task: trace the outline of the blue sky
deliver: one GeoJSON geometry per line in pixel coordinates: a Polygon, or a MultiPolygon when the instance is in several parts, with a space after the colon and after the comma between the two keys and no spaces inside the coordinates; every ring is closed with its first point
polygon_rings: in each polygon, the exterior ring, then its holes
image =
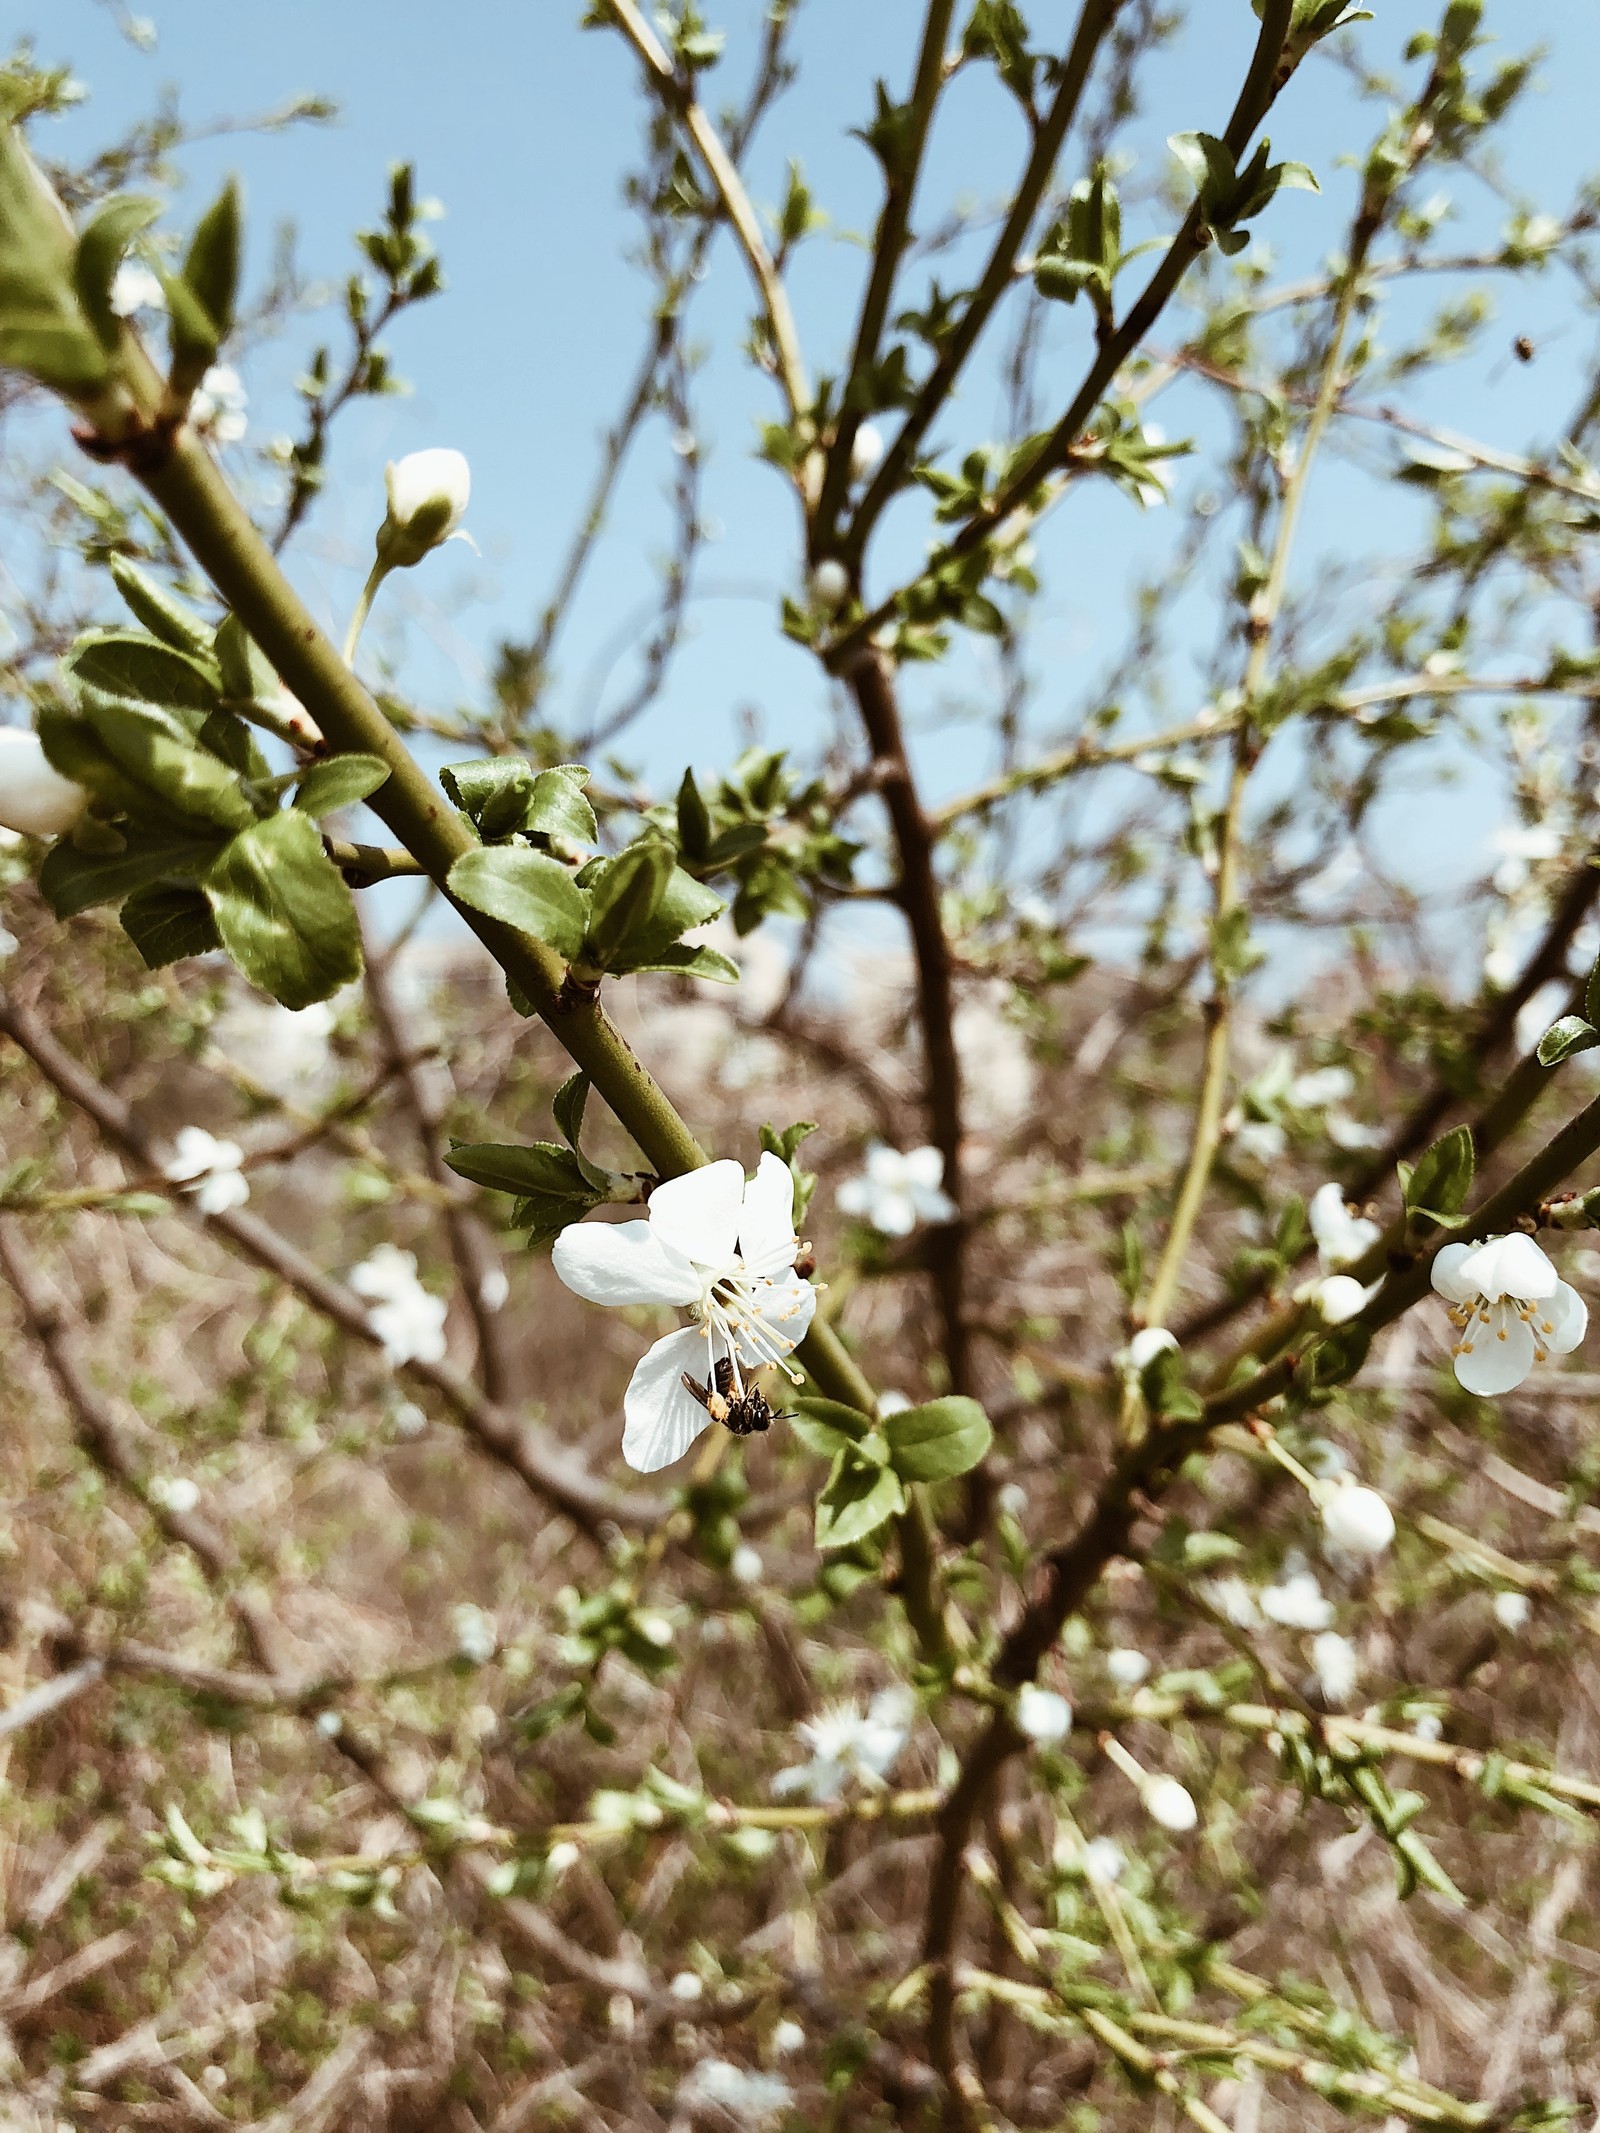
{"type": "MultiPolygon", "coordinates": [[[[482,556],[457,548],[416,572],[405,649],[407,683],[438,704],[476,696],[496,637],[530,630],[641,344],[643,283],[624,257],[634,233],[619,181],[637,155],[641,106],[635,64],[617,35],[580,32],[576,4],[464,0],[451,9],[355,0],[276,0],[268,7],[218,9],[214,0],[147,0],[158,36],[152,52],[136,50],[96,0],[11,1],[8,25],[34,34],[41,58],[70,57],[91,95],[40,144],[62,154],[88,149],[148,110],[170,82],[194,122],[267,110],[301,91],[328,92],[342,107],[337,125],[199,144],[182,156],[192,189],[175,212],[182,223],[231,168],[249,195],[251,276],[266,276],[276,225],[295,222],[303,271],[336,282],[352,262],[351,230],[377,215],[389,159],[407,156],[448,212],[436,229],[450,290],[396,327],[389,345],[413,393],[358,410],[339,430],[330,484],[294,562],[301,582],[329,622],[340,624],[366,567],[386,458],[426,444],[458,445],[474,466],[473,528],[482,556]]],[[[701,375],[709,515],[722,534],[704,555],[691,635],[636,757],[658,785],[726,755],[749,708],[770,737],[802,735],[818,723],[825,691],[809,658],[776,635],[775,602],[797,577],[797,517],[781,479],[751,458],[757,420],[777,413],[774,394],[731,355],[751,306],[739,260],[721,239],[696,314],[696,337],[721,348],[701,375]]],[[[920,11],[905,0],[806,0],[796,41],[802,76],[764,132],[750,180],[758,201],[779,196],[787,157],[798,154],[835,227],[801,254],[792,289],[813,369],[835,367],[852,320],[864,255],[849,233],[869,228],[878,200],[874,165],[846,130],[866,113],[875,73],[905,83],[920,11]]],[[[1118,651],[1129,573],[1157,567],[1174,513],[1144,513],[1104,489],[1060,516],[1042,546],[1045,587],[1034,654],[1042,729],[1059,725],[1118,651]]],[[[651,589],[651,557],[666,541],[670,446],[658,423],[633,461],[607,542],[560,651],[558,704],[570,710],[622,694],[651,589]]],[[[1551,275],[1527,285],[1479,358],[1458,367],[1431,398],[1434,418],[1521,447],[1563,421],[1589,350],[1579,329],[1548,338],[1568,309],[1567,291],[1551,275]],[[1532,332],[1542,353],[1527,371],[1502,359],[1514,331],[1532,332]]],[[[1600,71],[1600,9],[1557,0],[1501,3],[1490,22],[1553,53],[1508,143],[1512,179],[1561,204],[1591,153],[1591,86],[1600,71]]],[[[1272,116],[1273,149],[1314,165],[1325,192],[1282,196],[1266,228],[1285,270],[1312,269],[1341,236],[1355,178],[1338,160],[1372,130],[1340,74],[1327,64],[1305,68],[1272,116]]],[[[1148,71],[1133,188],[1160,175],[1168,132],[1221,126],[1256,29],[1246,0],[1204,0],[1184,34],[1148,71]]],[[[975,71],[957,80],[935,137],[925,193],[928,209],[996,197],[1023,152],[1016,111],[975,71]]],[[[993,680],[981,645],[907,686],[929,787],[947,792],[988,768],[979,741],[941,716],[954,700],[987,700],[993,680]]],[[[1333,457],[1319,471],[1298,572],[1306,583],[1334,557],[1367,556],[1380,583],[1388,529],[1373,523],[1367,478],[1333,457]]],[[[292,377],[326,321],[308,316],[244,360],[257,436],[295,426],[292,377]]],[[[942,434],[965,445],[996,433],[1002,336],[997,333],[942,434]]],[[[1052,316],[1048,375],[1070,390],[1085,360],[1082,306],[1052,316]]],[[[1383,0],[1364,49],[1387,60],[1428,10],[1383,0]]],[[[753,0],[730,0],[729,89],[740,79],[761,15],[753,0]]],[[[1180,387],[1158,413],[1171,435],[1215,420],[1201,388],[1180,387]]],[[[889,563],[912,563],[922,538],[907,512],[888,528],[889,563]]],[[[1501,211],[1460,187],[1463,240],[1493,227],[1501,211]]],[[[1209,653],[1213,629],[1194,587],[1194,645],[1209,653]]],[[[1041,36],[1069,11],[1033,8],[1041,36]]],[[[1416,318],[1444,292],[1436,282],[1410,306],[1416,318]]],[[[1486,822],[1500,803],[1486,792],[1474,803],[1486,822]]]]}

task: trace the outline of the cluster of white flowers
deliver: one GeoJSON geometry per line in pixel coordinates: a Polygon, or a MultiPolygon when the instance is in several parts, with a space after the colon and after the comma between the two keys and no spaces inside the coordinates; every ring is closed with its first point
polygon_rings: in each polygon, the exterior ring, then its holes
{"type": "Polygon", "coordinates": [[[789,2082],[777,2075],[746,2069],[721,2058],[709,2057],[698,2062],[680,2084],[676,2098],[680,2113],[690,2114],[709,2109],[717,2113],[721,2124],[731,2120],[752,2133],[766,2133],[792,2109],[796,2094],[789,2082]]]}
{"type": "MultiPolygon", "coordinates": [[[[1334,1608],[1323,1593],[1314,1572],[1300,1558],[1292,1556],[1286,1560],[1280,1581],[1261,1590],[1256,1602],[1261,1616],[1278,1626],[1309,1632],[1326,1630],[1333,1620],[1334,1608]]],[[[1241,1587],[1247,1605],[1251,1600],[1248,1590],[1241,1587]]]]}
{"type": "Polygon", "coordinates": [[[801,1739],[813,1751],[808,1762],[780,1771],[773,1781],[773,1793],[780,1798],[800,1794],[819,1804],[838,1799],[852,1778],[874,1790],[882,1788],[908,1737],[915,1701],[904,1686],[892,1686],[876,1693],[864,1710],[857,1701],[835,1703],[796,1728],[801,1739]]]}
{"type": "Polygon", "coordinates": [[[1328,1182],[1319,1188],[1308,1205],[1308,1221],[1317,1249],[1323,1277],[1301,1293],[1313,1301],[1326,1324],[1339,1324],[1357,1315],[1376,1294],[1381,1282],[1366,1287],[1342,1270],[1358,1262],[1383,1235],[1379,1224],[1352,1211],[1337,1183],[1328,1182]]]}
{"type": "Polygon", "coordinates": [[[181,1129],[176,1138],[173,1154],[162,1167],[167,1181],[180,1184],[191,1194],[201,1211],[208,1216],[218,1215],[247,1202],[250,1196],[249,1182],[242,1173],[243,1151],[234,1141],[218,1139],[202,1128],[191,1126],[181,1129]]]}
{"type": "Polygon", "coordinates": [[[191,426],[216,444],[230,444],[242,441],[248,430],[247,412],[248,396],[237,371],[228,365],[215,365],[207,370],[190,403],[188,419],[191,426]]]}
{"type": "Polygon", "coordinates": [[[686,1388],[685,1377],[710,1386],[719,1362],[732,1362],[734,1397],[742,1396],[747,1377],[789,1355],[805,1335],[815,1311],[816,1291],[793,1271],[799,1247],[793,1224],[793,1177],[786,1163],[767,1151],[749,1182],[740,1164],[727,1158],[662,1184],[651,1195],[646,1221],[569,1224],[556,1238],[551,1258],[559,1279],[585,1300],[606,1305],[657,1304],[687,1308],[697,1323],[658,1340],[637,1365],[624,1398],[623,1457],[640,1472],[655,1472],[681,1458],[712,1420],[707,1408],[686,1388]]]}
{"type": "Polygon", "coordinates": [[[453,1607],[451,1618],[456,1650],[460,1656],[477,1665],[485,1665],[493,1659],[499,1647],[499,1635],[493,1617],[474,1603],[462,1602],[453,1607]]]}
{"type": "Polygon", "coordinates": [[[1508,1392],[1522,1383],[1536,1364],[1577,1349],[1587,1329],[1587,1308],[1578,1293],[1560,1278],[1554,1266],[1528,1235],[1515,1232],[1470,1245],[1453,1242],[1437,1252],[1431,1270],[1432,1288],[1446,1300],[1457,1335],[1453,1348],[1455,1377],[1469,1391],[1484,1397],[1508,1392]]]}
{"type": "Polygon", "coordinates": [[[840,1185],[836,1202],[843,1213],[861,1219],[882,1235],[899,1238],[911,1234],[919,1222],[941,1224],[955,1220],[958,1210],[943,1188],[944,1158],[937,1148],[925,1146],[903,1152],[875,1143],[868,1150],[864,1172],[840,1185]]]}
{"type": "Polygon", "coordinates": [[[167,307],[161,281],[150,267],[135,259],[126,258],[119,264],[113,279],[110,294],[111,309],[116,316],[125,318],[133,316],[141,310],[165,311],[167,307]]]}
{"type": "Polygon", "coordinates": [[[354,1292],[369,1302],[368,1325],[382,1343],[387,1360],[396,1367],[412,1361],[435,1362],[443,1360],[447,1346],[445,1329],[448,1307],[446,1299],[432,1295],[420,1283],[415,1255],[385,1242],[349,1273],[349,1285],[354,1292]]]}

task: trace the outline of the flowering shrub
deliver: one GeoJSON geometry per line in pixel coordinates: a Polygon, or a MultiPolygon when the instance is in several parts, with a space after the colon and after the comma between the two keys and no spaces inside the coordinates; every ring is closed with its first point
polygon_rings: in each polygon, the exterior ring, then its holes
{"type": "Polygon", "coordinates": [[[1594,377],[1562,434],[1445,421],[1453,377],[1542,361],[1533,332],[1493,343],[1489,294],[1568,307],[1549,338],[1592,339],[1594,183],[1556,215],[1520,198],[1500,153],[1533,73],[1468,0],[1449,0],[1404,43],[1339,0],[1194,11],[1086,0],[1068,26],[930,0],[899,78],[855,89],[877,214],[839,343],[808,292],[831,222],[798,155],[769,205],[749,157],[806,34],[794,8],[762,10],[742,105],[706,78],[734,58],[696,9],[598,0],[587,20],[643,88],[643,162],[627,186],[652,287],[644,364],[547,609],[475,700],[435,703],[406,658],[406,600],[471,558],[467,459],[435,442],[340,484],[373,533],[331,639],[296,587],[343,410],[396,389],[390,334],[444,286],[426,202],[403,164],[276,431],[251,358],[265,333],[306,331],[297,289],[266,280],[233,182],[198,215],[174,191],[175,117],[74,168],[47,153],[73,81],[21,49],[0,77],[0,403],[25,532],[7,561],[9,724],[0,730],[5,1482],[3,2074],[18,2125],[817,2127],[1564,2126],[1594,2111],[1595,1480],[1585,1294],[1600,1276],[1597,920],[1594,377]],[[692,764],[666,694],[704,541],[697,291],[738,270],[762,469],[800,526],[771,620],[816,675],[816,723],[692,764]],[[556,651],[625,463],[663,418],[677,542],[620,711],[569,701],[556,651]],[[957,184],[944,130],[970,93],[1015,124],[1019,158],[998,205],[957,184]],[[1065,599],[1101,646],[1120,589],[1129,633],[1107,668],[1033,655],[1065,599]],[[1217,117],[1160,52],[1175,37],[1216,63],[1224,12],[1240,65],[1217,117]],[[1507,819],[1475,856],[1451,776],[1507,819]],[[673,763],[659,788],[626,752],[651,720],[673,763]],[[1373,506],[1319,519],[1335,461],[1373,506]],[[1111,589],[1104,559],[1137,538],[1153,560],[1111,589]],[[927,726],[983,706],[947,752],[927,726]]]}

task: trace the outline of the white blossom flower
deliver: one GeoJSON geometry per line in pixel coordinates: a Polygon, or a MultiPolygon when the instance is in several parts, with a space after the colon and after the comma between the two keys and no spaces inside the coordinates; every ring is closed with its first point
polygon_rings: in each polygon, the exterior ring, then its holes
{"type": "Polygon", "coordinates": [[[129,317],[141,310],[166,311],[165,295],[160,280],[148,266],[138,260],[125,258],[119,265],[113,278],[110,294],[110,308],[117,317],[129,317]]]}
{"type": "Polygon", "coordinates": [[[418,1278],[416,1256],[385,1242],[350,1272],[349,1286],[369,1303],[368,1326],[383,1345],[387,1360],[396,1367],[412,1361],[437,1362],[444,1358],[447,1346],[445,1330],[448,1302],[427,1292],[418,1278]]]}
{"type": "Polygon", "coordinates": [[[247,392],[236,370],[230,365],[214,365],[207,370],[190,403],[188,417],[189,425],[216,443],[224,445],[240,442],[247,433],[247,392]]]}
{"type": "Polygon", "coordinates": [[[1349,1275],[1335,1274],[1324,1278],[1313,1286],[1312,1297],[1319,1315],[1325,1324],[1336,1325],[1346,1322],[1359,1314],[1376,1294],[1381,1283],[1365,1286],[1349,1275]]]}
{"type": "Polygon", "coordinates": [[[1151,1670],[1149,1659],[1140,1650],[1124,1647],[1110,1650],[1106,1656],[1106,1669],[1113,1683],[1122,1688],[1136,1688],[1148,1677],[1151,1670]]]}
{"type": "Polygon", "coordinates": [[[1282,1126],[1272,1121],[1245,1119],[1234,1127],[1229,1146],[1237,1156],[1265,1165],[1274,1162],[1283,1156],[1287,1148],[1287,1136],[1282,1126]]]}
{"type": "Polygon", "coordinates": [[[779,2075],[744,2069],[727,2060],[713,2057],[698,2061],[680,2085],[676,2096],[679,2109],[691,2111],[707,2105],[732,2118],[751,2133],[766,2133],[793,2107],[794,2089],[779,2075]]]}
{"type": "Polygon", "coordinates": [[[850,460],[850,471],[852,479],[857,482],[866,482],[875,473],[883,458],[885,448],[880,431],[872,423],[862,423],[857,429],[852,444],[850,460]]]}
{"type": "Polygon", "coordinates": [[[1501,896],[1514,897],[1528,882],[1531,864],[1552,859],[1560,854],[1562,843],[1561,832],[1551,824],[1534,825],[1510,824],[1493,833],[1489,840],[1490,849],[1500,855],[1500,863],[1494,871],[1493,885],[1501,896]]]}
{"type": "Polygon", "coordinates": [[[1382,1495],[1346,1476],[1323,1497],[1320,1510],[1327,1539],[1354,1556],[1383,1554],[1394,1538],[1395,1524],[1392,1512],[1382,1495]]]}
{"type": "Polygon", "coordinates": [[[734,1550],[729,1566],[730,1574],[736,1582],[749,1586],[759,1583],[763,1575],[763,1560],[757,1549],[747,1543],[742,1543],[734,1550]]]}
{"type": "Polygon", "coordinates": [[[773,2053],[786,2057],[804,2046],[806,2035],[801,2024],[791,2018],[786,2018],[775,2025],[770,2042],[773,2053]]]}
{"type": "Polygon", "coordinates": [[[250,1187],[241,1170],[243,1150],[232,1140],[219,1140],[202,1128],[188,1125],[177,1134],[173,1156],[163,1165],[163,1175],[171,1182],[185,1186],[202,1212],[209,1216],[220,1214],[249,1201],[250,1187]]]}
{"type": "Polygon", "coordinates": [[[704,1996],[704,1985],[702,1979],[693,1971],[681,1971],[672,1978],[669,1985],[669,1991],[674,1999],[687,2004],[697,2002],[704,1996]]]}
{"type": "Polygon", "coordinates": [[[6,961],[18,951],[20,944],[16,936],[4,925],[0,923],[0,962],[6,961]]]}
{"type": "Polygon", "coordinates": [[[478,1299],[481,1306],[488,1313],[495,1313],[502,1309],[509,1298],[510,1284],[508,1275],[502,1267],[495,1266],[486,1270],[478,1285],[478,1299]]]}
{"type": "Polygon", "coordinates": [[[879,1395],[877,1402],[877,1412],[880,1419],[908,1411],[914,1403],[904,1391],[892,1388],[886,1390],[879,1395]]]}
{"type": "Polygon", "coordinates": [[[477,1665],[485,1665],[493,1659],[499,1647],[499,1636],[493,1618],[481,1608],[471,1603],[462,1602],[453,1607],[451,1617],[456,1649],[460,1656],[477,1665]]]}
{"type": "Polygon", "coordinates": [[[1528,1235],[1515,1232],[1473,1245],[1449,1243],[1433,1258],[1431,1285],[1446,1301],[1458,1333],[1454,1348],[1454,1375],[1467,1390],[1484,1397],[1511,1391],[1528,1376],[1535,1363],[1577,1349],[1587,1328],[1587,1308],[1575,1290],[1560,1279],[1554,1266],[1528,1235]]]}
{"type": "Polygon", "coordinates": [[[851,1777],[874,1789],[881,1789],[908,1736],[913,1707],[909,1691],[896,1685],[876,1693],[864,1712],[856,1701],[836,1703],[796,1728],[801,1740],[814,1751],[809,1762],[780,1771],[773,1782],[773,1793],[780,1798],[800,1792],[819,1804],[838,1799],[851,1777]]]}
{"type": "Polygon", "coordinates": [[[1350,1640],[1330,1628],[1316,1636],[1311,1647],[1312,1664],[1324,1699],[1330,1706],[1342,1705],[1354,1691],[1359,1671],[1356,1648],[1350,1640]]]}
{"type": "Polygon", "coordinates": [[[1308,1206],[1308,1220],[1324,1273],[1331,1273],[1358,1262],[1382,1234],[1379,1224],[1351,1212],[1339,1185],[1331,1182],[1319,1187],[1308,1206]]]}
{"type": "MultiPolygon", "coordinates": [[[[1001,1513],[1015,1520],[1020,1520],[1028,1510],[1031,1498],[1028,1489],[1019,1482],[1011,1481],[1002,1485],[996,1496],[996,1506],[1001,1513]]],[[[880,1415],[883,1410],[880,1402],[880,1415]]]]}
{"type": "Polygon", "coordinates": [[[1259,1597],[1260,1612],[1270,1621],[1284,1627],[1311,1632],[1325,1630],[1333,1621],[1334,1609],[1322,1592],[1314,1573],[1304,1564],[1286,1564],[1283,1577],[1278,1584],[1263,1589],[1259,1597]]]}
{"type": "Polygon", "coordinates": [[[1496,1594],[1493,1604],[1493,1611],[1497,1622],[1511,1634],[1519,1633],[1526,1627],[1531,1615],[1531,1604],[1526,1594],[1519,1591],[1507,1590],[1496,1594]]]}
{"type": "Polygon", "coordinates": [[[1020,1730],[1036,1743],[1048,1745],[1065,1738],[1071,1729],[1073,1718],[1072,1707],[1063,1696],[1026,1682],[1018,1691],[1015,1707],[1015,1719],[1020,1730]]]}
{"type": "Polygon", "coordinates": [[[550,1847],[546,1857],[546,1869],[552,1877],[559,1877],[576,1865],[581,1857],[580,1847],[569,1840],[563,1840],[550,1847]]]}
{"type": "Polygon", "coordinates": [[[731,1361],[733,1396],[742,1398],[747,1375],[786,1358],[804,1337],[816,1308],[816,1291],[793,1271],[799,1245],[793,1227],[793,1177],[788,1165],[767,1151],[748,1183],[740,1163],[727,1158],[659,1185],[650,1197],[647,1220],[610,1224],[580,1223],[564,1228],[551,1252],[556,1273],[570,1289],[591,1302],[612,1305],[655,1303],[689,1308],[697,1323],[658,1340],[639,1362],[625,1395],[624,1457],[637,1471],[654,1472],[680,1459],[711,1421],[709,1411],[683,1383],[686,1376],[710,1386],[719,1361],[731,1361]]]}
{"type": "Polygon", "coordinates": [[[955,1220],[958,1209],[943,1188],[944,1160],[940,1150],[926,1145],[903,1153],[880,1143],[869,1147],[864,1173],[842,1184],[836,1198],[841,1212],[864,1220],[882,1235],[894,1237],[908,1236],[920,1220],[934,1225],[955,1220]]]}
{"type": "Polygon", "coordinates": [[[1353,1095],[1356,1086],[1354,1074],[1344,1066],[1327,1066],[1300,1074],[1290,1082],[1286,1099],[1292,1108],[1300,1110],[1325,1110],[1353,1095]]]}
{"type": "Polygon", "coordinates": [[[1335,1147],[1348,1151],[1364,1151],[1376,1148],[1383,1144],[1385,1136],[1381,1127],[1361,1122],[1343,1114],[1333,1113],[1326,1118],[1325,1123],[1328,1137],[1335,1147]]]}
{"type": "Polygon", "coordinates": [[[1199,1819],[1195,1801],[1186,1787],[1176,1779],[1164,1774],[1147,1774],[1139,1788],[1141,1800],[1148,1814],[1162,1827],[1175,1833],[1182,1833],[1194,1829],[1199,1819]]]}
{"type": "Polygon", "coordinates": [[[1253,1628],[1259,1626],[1260,1616],[1255,1597],[1243,1579],[1235,1574],[1213,1580],[1201,1588],[1203,1595],[1229,1623],[1238,1628],[1253,1628]]]}
{"type": "Polygon", "coordinates": [[[76,824],[88,806],[89,794],[83,787],[60,775],[47,759],[37,734],[29,728],[0,727],[0,828],[39,838],[60,836],[76,824]]]}
{"type": "Polygon", "coordinates": [[[316,1731],[323,1737],[329,1739],[337,1739],[343,1730],[343,1717],[337,1710],[325,1709],[318,1713],[315,1722],[316,1731]]]}
{"type": "Polygon", "coordinates": [[[810,574],[809,586],[811,603],[822,614],[832,614],[842,606],[850,591],[849,573],[841,562],[830,558],[816,564],[810,574]]]}
{"type": "Polygon", "coordinates": [[[1083,1869],[1090,1880],[1113,1883],[1119,1880],[1126,1868],[1126,1856],[1121,1847],[1111,1838],[1100,1836],[1089,1840],[1083,1847],[1082,1856],[1083,1869]]]}
{"type": "Polygon", "coordinates": [[[465,536],[459,532],[470,498],[470,468],[464,455],[452,448],[430,448],[409,454],[386,466],[387,516],[377,536],[378,557],[391,567],[411,567],[444,541],[465,536]]]}
{"type": "Polygon", "coordinates": [[[148,1481],[147,1490],[149,1498],[159,1506],[171,1512],[182,1515],[193,1511],[198,1505],[200,1492],[197,1485],[191,1478],[183,1476],[171,1477],[157,1476],[148,1481]]]}
{"type": "Polygon", "coordinates": [[[1443,1725],[1441,1718],[1436,1712],[1426,1711],[1415,1720],[1412,1729],[1418,1738],[1431,1742],[1436,1742],[1442,1737],[1443,1725]]]}

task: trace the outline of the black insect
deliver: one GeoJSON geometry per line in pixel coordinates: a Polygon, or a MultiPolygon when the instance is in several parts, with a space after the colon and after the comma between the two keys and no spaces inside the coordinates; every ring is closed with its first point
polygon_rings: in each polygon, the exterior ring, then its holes
{"type": "Polygon", "coordinates": [[[716,1420],[740,1437],[767,1431],[776,1417],[759,1388],[751,1384],[735,1397],[733,1392],[735,1374],[732,1358],[724,1357],[715,1364],[712,1383],[703,1385],[687,1372],[681,1379],[685,1388],[716,1420]]]}

